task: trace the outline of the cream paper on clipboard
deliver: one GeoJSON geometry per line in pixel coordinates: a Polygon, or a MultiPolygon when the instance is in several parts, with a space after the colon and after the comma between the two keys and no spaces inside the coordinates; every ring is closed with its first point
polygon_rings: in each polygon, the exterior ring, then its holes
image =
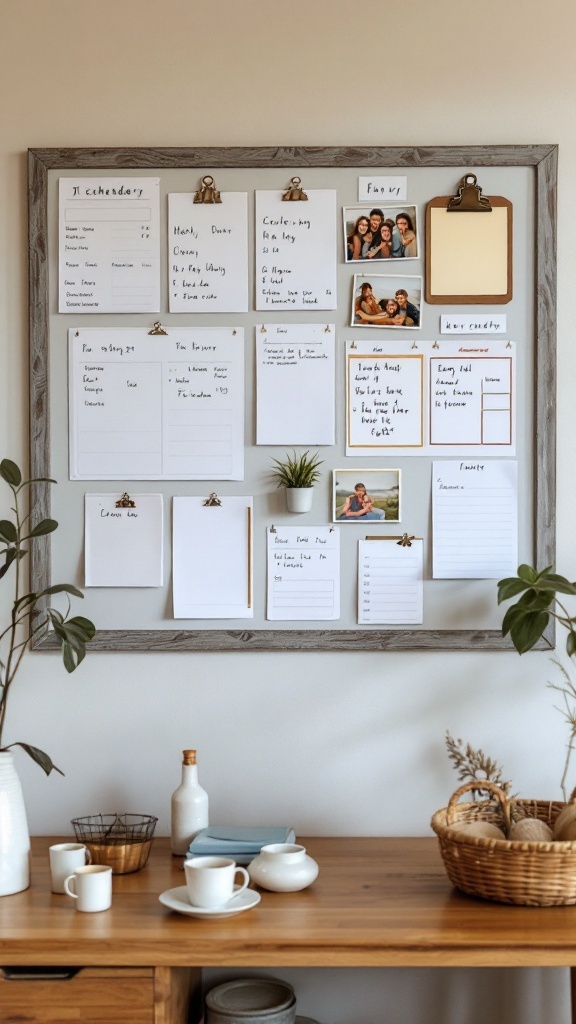
{"type": "Polygon", "coordinates": [[[174,496],[173,501],[172,572],[173,576],[173,618],[192,619],[220,619],[253,618],[252,583],[252,522],[253,500],[251,496],[226,496],[218,499],[222,504],[207,504],[208,496],[174,496]]]}

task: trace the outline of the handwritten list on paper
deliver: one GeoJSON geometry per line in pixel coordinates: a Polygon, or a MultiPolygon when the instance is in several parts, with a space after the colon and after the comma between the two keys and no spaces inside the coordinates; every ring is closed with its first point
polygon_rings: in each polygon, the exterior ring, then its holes
{"type": "Polygon", "coordinates": [[[70,479],[169,479],[242,480],[244,469],[244,357],[243,330],[222,328],[171,328],[168,336],[152,337],[145,329],[78,329],[69,331],[70,479]]]}
{"type": "Polygon", "coordinates": [[[122,497],[120,493],[112,494],[85,494],[85,587],[162,587],[163,580],[163,496],[159,494],[133,494],[134,507],[117,507],[116,502],[122,497]]]}
{"type": "Polygon", "coordinates": [[[439,579],[498,579],[514,574],[518,563],[518,503],[517,462],[510,460],[455,460],[434,462],[432,487],[433,505],[433,577],[439,579]]]}
{"type": "Polygon", "coordinates": [[[337,308],[336,265],[337,235],[335,190],[307,190],[308,201],[283,201],[281,192],[269,191],[256,191],[255,245],[256,249],[256,309],[269,311],[278,310],[329,310],[337,308]]]}
{"type": "Polygon", "coordinates": [[[379,342],[346,342],[347,380],[347,455],[373,456],[376,452],[392,449],[416,449],[420,453],[424,443],[423,378],[424,355],[408,351],[399,355],[397,348],[388,349],[379,342]]]}
{"type": "Polygon", "coordinates": [[[457,355],[430,356],[430,446],[435,447],[440,445],[461,446],[469,449],[480,445],[485,451],[491,446],[508,448],[510,454],[514,454],[514,370],[515,350],[511,343],[507,346],[495,344],[491,347],[495,354],[461,345],[457,355]]]}
{"type": "Polygon", "coordinates": [[[76,178],[60,177],[59,182],[59,312],[76,314],[99,313],[158,312],[160,308],[160,245],[159,178],[141,176],[133,178],[76,178]]]}
{"type": "Polygon", "coordinates": [[[171,193],[168,197],[168,238],[169,308],[171,312],[244,312],[248,310],[248,239],[247,194],[238,192],[222,192],[220,204],[194,204],[195,193],[171,193]]]}
{"type": "Polygon", "coordinates": [[[267,529],[268,574],[267,597],[267,619],[272,620],[334,620],[340,618],[340,534],[338,530],[325,527],[279,527],[267,529]]]}
{"type": "Polygon", "coordinates": [[[335,325],[301,324],[268,324],[256,329],[257,379],[257,444],[284,445],[333,445],[335,441],[335,325]]]}
{"type": "Polygon", "coordinates": [[[380,538],[375,540],[359,540],[358,573],[358,624],[418,624],[423,622],[423,540],[413,539],[410,546],[401,546],[393,540],[380,538]]]}

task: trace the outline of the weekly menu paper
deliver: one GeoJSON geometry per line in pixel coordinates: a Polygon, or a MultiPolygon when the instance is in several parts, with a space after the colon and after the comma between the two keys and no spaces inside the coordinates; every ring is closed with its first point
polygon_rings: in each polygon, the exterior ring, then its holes
{"type": "Polygon", "coordinates": [[[518,508],[517,465],[515,461],[493,460],[453,460],[433,463],[433,577],[451,579],[497,579],[515,574],[518,562],[518,508]]]}
{"type": "Polygon", "coordinates": [[[160,310],[160,249],[159,178],[141,176],[132,178],[78,178],[60,177],[59,182],[59,312],[79,314],[96,313],[156,312],[160,310]]]}
{"type": "Polygon", "coordinates": [[[195,193],[171,193],[168,197],[168,281],[169,308],[171,312],[244,312],[248,310],[248,227],[247,194],[239,192],[222,192],[221,203],[194,203],[195,193]]]}
{"type": "Polygon", "coordinates": [[[117,507],[115,503],[122,498],[121,493],[85,494],[85,587],[161,587],[163,583],[163,496],[159,494],[131,494],[134,507],[117,507]]]}
{"type": "Polygon", "coordinates": [[[424,341],[417,344],[356,340],[346,342],[347,398],[346,455],[372,456],[380,452],[392,455],[457,455],[462,456],[515,454],[516,409],[515,382],[516,345],[510,341],[492,341],[443,339],[435,342],[424,341]]]}
{"type": "Polygon", "coordinates": [[[88,329],[69,330],[70,479],[169,479],[242,480],[244,469],[244,352],[243,330],[224,328],[170,328],[168,336],[151,336],[146,329],[130,328],[88,329]]]}
{"type": "Polygon", "coordinates": [[[340,618],[340,534],[337,529],[325,527],[272,527],[267,530],[268,571],[267,600],[267,620],[334,620],[340,618]]]}
{"type": "Polygon", "coordinates": [[[206,505],[206,497],[173,497],[173,556],[172,560],[174,617],[192,619],[252,618],[252,515],[253,497],[228,495],[221,498],[221,505],[206,505]]]}
{"type": "Polygon", "coordinates": [[[395,539],[376,538],[359,541],[358,574],[358,624],[418,624],[423,622],[423,540],[414,538],[409,546],[400,546],[395,539]]]}
{"type": "Polygon", "coordinates": [[[331,310],[337,308],[336,267],[337,235],[335,190],[307,190],[308,201],[283,201],[281,191],[256,191],[255,241],[256,251],[256,309],[269,311],[280,310],[331,310]]]}
{"type": "Polygon", "coordinates": [[[303,324],[268,324],[256,328],[257,382],[257,444],[284,445],[333,445],[335,441],[335,325],[303,324]]]}

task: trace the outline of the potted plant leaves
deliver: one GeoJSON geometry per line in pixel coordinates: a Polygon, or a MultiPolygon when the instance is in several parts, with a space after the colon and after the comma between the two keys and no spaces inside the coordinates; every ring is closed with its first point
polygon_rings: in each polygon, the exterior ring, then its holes
{"type": "Polygon", "coordinates": [[[272,471],[277,483],[277,487],[286,487],[286,498],[288,511],[301,513],[309,511],[312,507],[314,485],[320,474],[318,467],[323,463],[318,457],[318,453],[311,455],[309,450],[299,455],[293,450],[291,455],[287,453],[283,460],[273,459],[275,466],[272,471]]]}

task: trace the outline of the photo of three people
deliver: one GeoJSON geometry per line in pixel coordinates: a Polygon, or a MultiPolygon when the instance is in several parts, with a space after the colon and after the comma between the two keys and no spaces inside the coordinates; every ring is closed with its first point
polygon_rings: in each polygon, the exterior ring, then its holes
{"type": "Polygon", "coordinates": [[[416,329],[420,327],[420,310],[422,291],[422,278],[418,276],[384,275],[373,274],[369,275],[354,274],[351,320],[351,326],[416,329]]]}
{"type": "Polygon", "coordinates": [[[418,246],[416,206],[384,206],[371,208],[344,208],[344,228],[345,262],[368,261],[390,259],[414,259],[419,257],[418,246]]]}

